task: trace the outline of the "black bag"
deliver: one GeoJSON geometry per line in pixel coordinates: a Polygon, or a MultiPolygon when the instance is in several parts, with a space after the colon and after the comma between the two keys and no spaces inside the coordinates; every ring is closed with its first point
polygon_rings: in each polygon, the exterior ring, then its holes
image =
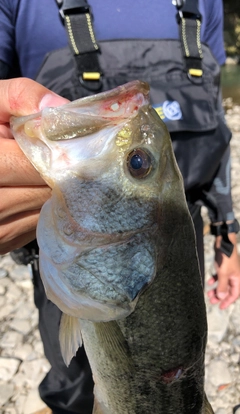
{"type": "MultiPolygon", "coordinates": [[[[150,97],[151,103],[167,126],[170,133],[176,158],[184,179],[185,191],[196,190],[210,183],[216,173],[223,155],[229,144],[231,133],[225,123],[221,101],[220,86],[220,68],[207,45],[199,45],[199,28],[200,16],[196,7],[196,1],[190,0],[185,2],[180,14],[179,23],[181,36],[183,23],[185,32],[185,42],[178,40],[124,40],[102,41],[97,44],[93,36],[89,34],[89,24],[84,26],[89,9],[85,0],[80,0],[86,8],[69,9],[65,8],[63,12],[65,17],[69,15],[72,20],[71,35],[77,26],[75,42],[73,47],[71,38],[70,47],[63,48],[52,52],[47,55],[39,72],[36,80],[55,92],[71,100],[77,99],[95,93],[108,90],[135,79],[146,81],[150,84],[150,97]],[[81,37],[79,32],[78,19],[81,19],[81,37]],[[89,79],[88,74],[93,74],[93,79],[89,79]],[[186,49],[186,36],[189,41],[186,49]]],[[[64,0],[65,5],[70,0],[64,0]]]]}

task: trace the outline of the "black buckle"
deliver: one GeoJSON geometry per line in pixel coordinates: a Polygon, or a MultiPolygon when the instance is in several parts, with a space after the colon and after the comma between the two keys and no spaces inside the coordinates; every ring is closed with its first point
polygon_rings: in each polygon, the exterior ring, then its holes
{"type": "Polygon", "coordinates": [[[77,14],[90,13],[90,8],[88,4],[85,0],[57,0],[57,2],[60,8],[59,11],[62,21],[63,19],[64,22],[65,14],[70,15],[77,14]]]}
{"type": "Polygon", "coordinates": [[[199,20],[200,22],[202,21],[202,17],[201,14],[197,14],[181,10],[180,9],[176,15],[177,23],[179,24],[182,19],[185,18],[191,19],[194,20],[199,20]]]}
{"type": "Polygon", "coordinates": [[[172,4],[179,10],[183,7],[184,3],[184,0],[172,0],[172,4]]]}
{"type": "Polygon", "coordinates": [[[181,20],[181,19],[185,18],[202,21],[202,17],[196,6],[196,4],[190,0],[173,0],[173,3],[178,11],[176,15],[177,23],[179,24],[181,20]]]}

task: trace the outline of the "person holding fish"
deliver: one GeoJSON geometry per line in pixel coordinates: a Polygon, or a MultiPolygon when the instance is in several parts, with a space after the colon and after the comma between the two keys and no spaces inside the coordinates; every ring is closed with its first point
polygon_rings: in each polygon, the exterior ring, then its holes
{"type": "MultiPolygon", "coordinates": [[[[98,84],[102,82],[105,89],[110,89],[118,84],[104,86],[108,71],[112,63],[123,73],[126,64],[128,76],[131,68],[133,78],[147,80],[149,75],[139,71],[139,67],[152,68],[150,75],[150,87],[154,90],[159,73],[155,74],[154,70],[159,64],[157,50],[162,58],[164,50],[171,50],[170,56],[175,56],[175,48],[166,39],[179,39],[179,28],[189,30],[189,36],[193,35],[201,19],[194,9],[190,12],[179,6],[178,23],[176,19],[176,8],[168,1],[161,2],[154,0],[150,7],[140,0],[137,5],[121,0],[117,5],[111,1],[97,2],[89,1],[94,18],[94,31],[96,39],[91,36],[91,41],[97,51],[99,41],[102,52],[101,58],[94,63],[94,73],[102,75],[100,68],[105,75],[92,81],[82,75],[79,78],[83,87],[79,93],[77,87],[67,86],[68,79],[64,77],[67,61],[61,60],[62,53],[54,67],[54,77],[50,76],[51,70],[44,68],[37,73],[46,53],[67,46],[67,34],[58,14],[57,3],[47,0],[29,2],[22,0],[18,2],[8,0],[0,5],[1,38],[0,45],[0,73],[2,79],[16,76],[15,53],[17,51],[21,75],[33,79],[37,79],[39,83],[23,78],[1,81],[0,116],[1,125],[0,182],[1,191],[0,228],[0,254],[24,247],[30,259],[36,266],[38,252],[35,239],[40,210],[51,194],[50,188],[20,150],[9,129],[10,116],[22,116],[37,113],[47,107],[54,107],[65,104],[68,100],[98,92],[98,84]],[[58,77],[57,71],[59,66],[61,90],[56,86],[58,77]],[[155,43],[151,39],[165,39],[166,43],[155,43]],[[108,49],[108,41],[113,44],[113,49],[108,49]],[[123,61],[123,66],[118,67],[118,59],[123,61]],[[132,39],[141,39],[140,43],[134,43],[132,39]],[[190,13],[189,26],[185,26],[190,13]],[[33,249],[36,255],[30,256],[33,249]],[[106,56],[111,56],[110,62],[106,56]],[[39,84],[47,85],[49,89],[39,84]]],[[[216,237],[215,246],[215,273],[209,282],[209,286],[213,286],[209,293],[210,301],[219,305],[222,310],[238,299],[240,292],[240,267],[236,244],[238,227],[233,213],[229,178],[230,170],[230,151],[227,145],[210,180],[209,176],[199,190],[199,186],[188,181],[189,175],[185,173],[186,159],[183,166],[179,163],[183,175],[188,204],[196,230],[200,265],[203,277],[204,271],[203,260],[203,233],[200,209],[202,204],[207,205],[212,223],[211,230],[216,237]],[[217,279],[218,284],[216,289],[214,284],[217,279]]],[[[53,367],[40,387],[41,396],[55,414],[70,413],[92,413],[92,382],[90,369],[82,347],[72,361],[69,368],[65,367],[61,357],[58,343],[58,326],[61,315],[59,309],[47,300],[40,278],[35,274],[35,301],[40,313],[40,330],[45,348],[46,355],[53,367]]],[[[220,66],[225,62],[222,34],[222,2],[199,0],[199,8],[202,16],[201,33],[201,40],[206,43],[220,66]]],[[[159,97],[160,91],[157,87],[158,98],[152,97],[153,104],[174,137],[176,125],[184,121],[184,107],[179,97],[169,93],[168,98],[159,97]]],[[[187,62],[188,76],[196,86],[202,78],[200,53],[187,62]]],[[[68,3],[63,2],[66,7],[60,10],[66,22],[70,20],[73,30],[75,22],[68,15],[68,3]]],[[[169,71],[166,79],[170,85],[180,76],[177,72],[172,79],[169,71]]],[[[198,95],[194,91],[192,96],[187,96],[191,108],[198,95]]],[[[216,67],[209,55],[209,65],[213,73],[216,67]]],[[[177,152],[179,140],[178,135],[173,143],[177,152]]],[[[124,83],[129,79],[120,76],[119,84],[124,83]]],[[[176,82],[175,90],[182,89],[182,75],[180,87],[176,82]]],[[[209,122],[209,130],[211,130],[210,120],[205,117],[205,123],[209,122]]],[[[205,134],[209,142],[209,131],[205,130],[205,134]]],[[[45,65],[51,64],[51,60],[45,60],[45,65]]],[[[208,49],[203,49],[204,54],[208,56],[208,49]]],[[[88,4],[84,2],[84,8],[88,11],[88,4]]],[[[206,101],[209,97],[204,95],[202,100],[206,101]]],[[[221,106],[218,102],[218,112],[221,112],[221,106]]],[[[91,72],[87,66],[87,73],[91,72]]],[[[214,153],[210,156],[214,159],[214,153]]]]}

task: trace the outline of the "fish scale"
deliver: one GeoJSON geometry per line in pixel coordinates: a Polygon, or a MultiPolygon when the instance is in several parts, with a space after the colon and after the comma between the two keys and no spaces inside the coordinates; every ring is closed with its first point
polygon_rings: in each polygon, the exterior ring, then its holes
{"type": "Polygon", "coordinates": [[[213,414],[204,392],[204,357],[207,334],[206,310],[196,251],[195,234],[185,198],[182,179],[173,152],[170,138],[166,128],[148,101],[148,85],[139,81],[134,81],[108,92],[76,101],[58,108],[45,108],[41,113],[11,120],[12,131],[21,148],[52,189],[52,196],[42,208],[38,225],[37,234],[40,251],[40,271],[47,295],[63,312],[60,328],[60,342],[64,361],[68,364],[83,341],[93,373],[95,398],[93,414],[213,414]]]}

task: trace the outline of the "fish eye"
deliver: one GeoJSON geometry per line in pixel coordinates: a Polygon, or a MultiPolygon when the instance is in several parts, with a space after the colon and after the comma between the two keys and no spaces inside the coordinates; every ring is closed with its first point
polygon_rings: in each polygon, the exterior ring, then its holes
{"type": "Polygon", "coordinates": [[[144,178],[149,174],[152,169],[152,161],[151,157],[147,151],[144,149],[138,148],[133,150],[128,154],[127,161],[127,166],[130,173],[134,178],[144,178]]]}

